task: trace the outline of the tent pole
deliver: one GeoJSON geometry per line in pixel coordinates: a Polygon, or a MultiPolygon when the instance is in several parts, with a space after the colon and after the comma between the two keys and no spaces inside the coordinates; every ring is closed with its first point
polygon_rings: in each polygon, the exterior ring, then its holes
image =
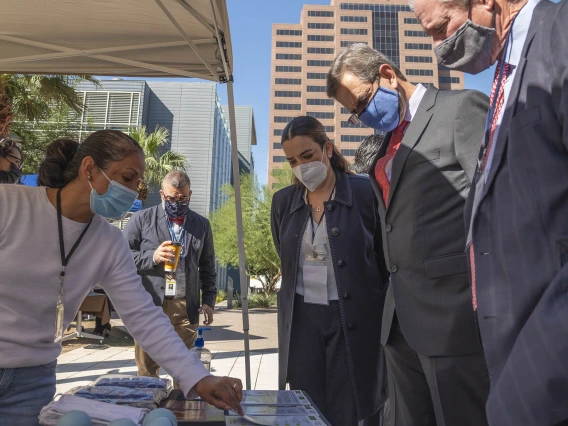
{"type": "Polygon", "coordinates": [[[240,287],[241,291],[244,340],[245,358],[246,386],[246,390],[251,390],[250,346],[249,343],[249,326],[248,303],[248,287],[246,271],[244,242],[242,212],[242,207],[240,181],[240,175],[238,155],[235,108],[233,86],[233,81],[228,81],[227,86],[229,108],[232,160],[233,176],[234,186],[236,215],[237,235],[239,258],[240,287]]]}

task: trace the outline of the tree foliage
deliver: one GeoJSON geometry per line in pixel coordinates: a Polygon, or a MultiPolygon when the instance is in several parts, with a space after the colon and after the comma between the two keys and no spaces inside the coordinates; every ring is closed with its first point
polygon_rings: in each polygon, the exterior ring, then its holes
{"type": "Polygon", "coordinates": [[[146,162],[146,169],[144,177],[139,186],[139,198],[144,202],[149,191],[158,187],[167,173],[174,170],[178,170],[187,171],[189,166],[186,158],[183,154],[173,151],[165,149],[169,139],[169,130],[164,127],[157,126],[153,132],[148,133],[145,125],[130,131],[130,136],[140,144],[143,150],[146,162]]]}
{"type": "MultiPolygon", "coordinates": [[[[262,282],[264,294],[271,294],[281,275],[280,261],[272,240],[270,222],[273,191],[267,186],[261,186],[251,174],[241,174],[241,193],[243,216],[243,229],[245,245],[245,256],[248,275],[262,282]]],[[[214,239],[216,256],[220,264],[227,266],[239,267],[236,221],[234,188],[230,185],[225,185],[222,190],[227,197],[227,201],[210,216],[214,239]]]]}

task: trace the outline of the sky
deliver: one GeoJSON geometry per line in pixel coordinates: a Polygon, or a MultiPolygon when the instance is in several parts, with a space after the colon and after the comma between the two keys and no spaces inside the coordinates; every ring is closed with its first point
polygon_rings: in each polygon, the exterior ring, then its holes
{"type": "MultiPolygon", "coordinates": [[[[267,183],[269,124],[270,77],[272,24],[277,23],[299,23],[303,3],[329,5],[331,0],[287,0],[283,1],[265,0],[227,0],[233,49],[234,65],[234,77],[235,103],[239,105],[251,105],[254,110],[258,144],[253,150],[256,175],[261,183],[267,183]]],[[[467,89],[476,89],[488,94],[490,90],[494,70],[488,70],[476,76],[466,75],[465,84],[467,89]]],[[[226,90],[220,84],[219,93],[222,105],[227,102],[226,90]]]]}
{"type": "MultiPolygon", "coordinates": [[[[268,177],[267,168],[268,164],[270,79],[272,23],[299,23],[301,11],[304,3],[313,4],[329,5],[331,0],[227,0],[233,51],[234,88],[236,105],[248,105],[253,106],[257,136],[257,146],[252,148],[255,164],[255,172],[260,183],[266,184],[268,177]]],[[[466,75],[465,85],[467,89],[475,89],[489,94],[494,70],[488,70],[476,76],[466,75]]],[[[218,93],[222,105],[228,103],[225,85],[219,84],[218,93]]]]}

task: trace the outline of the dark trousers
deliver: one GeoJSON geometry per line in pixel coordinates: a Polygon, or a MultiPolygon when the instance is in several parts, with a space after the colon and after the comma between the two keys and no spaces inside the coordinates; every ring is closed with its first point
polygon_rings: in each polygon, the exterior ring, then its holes
{"type": "Polygon", "coordinates": [[[339,309],[339,302],[330,300],[329,305],[320,305],[304,303],[302,296],[296,295],[294,306],[289,355],[288,378],[290,389],[306,391],[332,426],[356,426],[360,424],[372,426],[380,426],[382,415],[378,413],[360,423],[358,420],[349,370],[346,346],[341,321],[339,309]]]}
{"type": "Polygon", "coordinates": [[[384,424],[391,426],[484,426],[488,424],[485,412],[485,405],[489,391],[489,379],[483,353],[462,356],[440,357],[426,357],[418,354],[407,344],[395,315],[385,352],[388,375],[390,407],[390,420],[384,424]]]}

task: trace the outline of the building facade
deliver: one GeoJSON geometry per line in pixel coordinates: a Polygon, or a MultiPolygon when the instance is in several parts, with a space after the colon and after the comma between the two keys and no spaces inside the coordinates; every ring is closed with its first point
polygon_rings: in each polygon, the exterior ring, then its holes
{"type": "Polygon", "coordinates": [[[402,71],[412,83],[433,84],[443,90],[464,89],[463,73],[439,67],[436,60],[431,39],[422,29],[406,0],[366,0],[350,3],[339,0],[331,0],[330,6],[314,5],[303,5],[299,24],[274,24],[272,31],[272,44],[268,171],[270,184],[274,182],[273,176],[286,160],[280,144],[283,129],[291,119],[300,115],[310,115],[321,121],[332,141],[347,159],[351,161],[361,141],[373,132],[364,125],[354,126],[348,123],[349,111],[326,95],[326,83],[327,73],[335,56],[342,49],[353,43],[366,43],[388,56],[402,71]]]}
{"type": "MultiPolygon", "coordinates": [[[[254,172],[254,160],[252,152],[252,146],[257,146],[257,138],[254,114],[252,106],[237,106],[235,108],[237,139],[237,146],[240,156],[240,161],[242,159],[248,162],[249,168],[251,173],[254,172]]],[[[227,105],[223,105],[224,114],[227,121],[227,125],[230,132],[230,119],[229,108],[227,105]]]]}

